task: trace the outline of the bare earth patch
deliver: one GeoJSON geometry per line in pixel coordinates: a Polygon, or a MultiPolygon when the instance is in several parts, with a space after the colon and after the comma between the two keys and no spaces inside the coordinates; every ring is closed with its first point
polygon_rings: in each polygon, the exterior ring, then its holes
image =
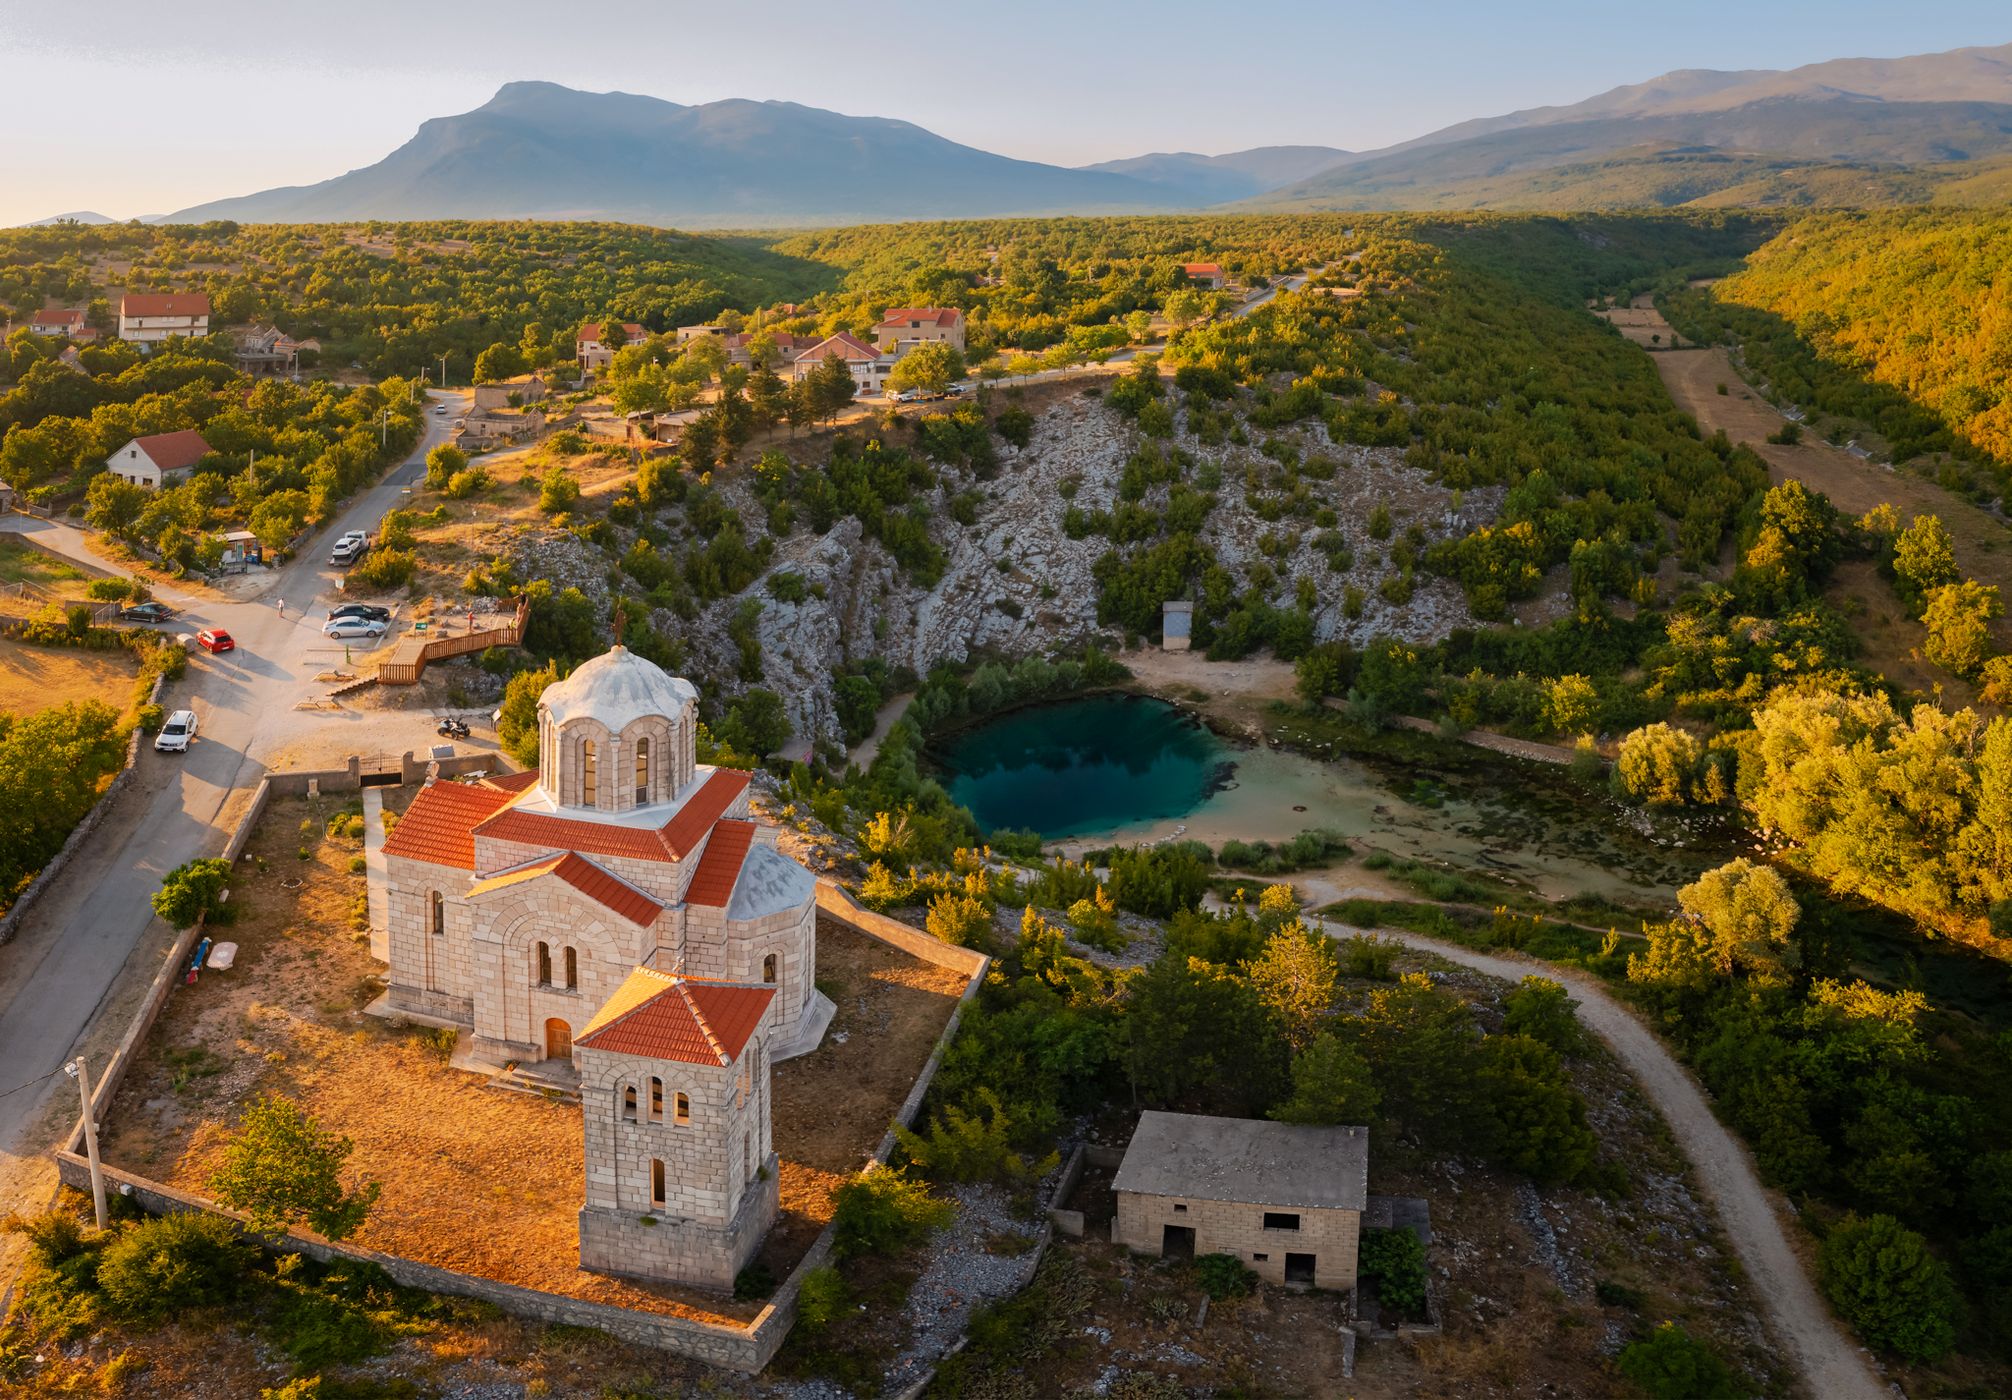
{"type": "Polygon", "coordinates": [[[122,648],[95,652],[72,648],[36,646],[0,638],[0,710],[27,713],[70,702],[97,699],[123,712],[130,708],[138,669],[131,653],[122,648]]]}
{"type": "MultiPolygon", "coordinates": [[[[749,1320],[762,1307],[692,1290],[616,1279],[578,1268],[577,1213],[582,1200],[583,1138],[578,1105],[488,1087],[478,1078],[447,1067],[448,1038],[361,1014],[381,985],[380,970],[352,916],[365,882],[349,865],[361,852],[360,838],[326,836],[327,819],[348,809],[332,799],[284,799],[268,806],[232,886],[236,920],[217,934],[240,945],[235,968],[176,991],[106,1118],[104,1154],[111,1163],[201,1195],[243,1106],[262,1092],[288,1094],[329,1128],[354,1138],[353,1172],[384,1183],[381,1199],[355,1242],[383,1252],[519,1285],[644,1311],[726,1320],[749,1320]]],[[[839,1009],[823,1048],[775,1070],[775,1124],[784,1214],[761,1256],[779,1278],[793,1266],[830,1217],[829,1188],[864,1164],[911,1086],[963,988],[963,979],[850,931],[824,931],[818,976],[839,1009]]]]}

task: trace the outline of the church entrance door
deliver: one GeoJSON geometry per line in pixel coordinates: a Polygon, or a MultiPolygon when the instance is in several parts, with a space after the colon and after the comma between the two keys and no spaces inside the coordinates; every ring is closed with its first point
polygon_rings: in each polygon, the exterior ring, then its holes
{"type": "Polygon", "coordinates": [[[554,1060],[571,1058],[572,1051],[572,1040],[569,1023],[559,1017],[546,1020],[545,1029],[546,1058],[554,1060]]]}

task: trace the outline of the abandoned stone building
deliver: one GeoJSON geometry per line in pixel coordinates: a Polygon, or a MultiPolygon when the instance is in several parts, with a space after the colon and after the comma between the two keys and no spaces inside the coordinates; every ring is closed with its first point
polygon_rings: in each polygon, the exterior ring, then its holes
{"type": "Polygon", "coordinates": [[[1361,1219],[1367,1200],[1368,1132],[1364,1127],[1290,1125],[1276,1122],[1144,1111],[1113,1182],[1116,1205],[1112,1242],[1153,1256],[1192,1257],[1218,1253],[1234,1255],[1266,1281],[1339,1290],[1355,1288],[1361,1219]]]}
{"type": "Polygon", "coordinates": [[[546,690],[538,705],[539,769],[467,783],[434,781],[419,792],[383,844],[389,964],[387,1008],[460,1026],[470,1055],[533,1065],[544,1081],[579,1085],[586,1135],[586,1204],[580,1216],[584,1266],[726,1288],[774,1218],[776,1173],[770,1169],[768,1074],[773,1063],[816,1047],[834,1008],[815,988],[816,881],[749,817],[747,773],[696,764],[697,691],[619,645],[546,690]]]}

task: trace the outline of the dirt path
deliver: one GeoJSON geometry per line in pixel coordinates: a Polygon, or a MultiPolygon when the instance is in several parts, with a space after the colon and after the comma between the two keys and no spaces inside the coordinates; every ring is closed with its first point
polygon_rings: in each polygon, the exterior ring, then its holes
{"type": "MultiPolygon", "coordinates": [[[[1700,1087],[1635,1015],[1588,976],[1535,960],[1483,953],[1402,930],[1382,929],[1377,934],[1510,982],[1536,971],[1564,985],[1579,1002],[1579,1018],[1609,1046],[1664,1118],[1717,1211],[1774,1329],[1812,1394],[1827,1400],[1880,1400],[1890,1394],[1876,1376],[1864,1352],[1847,1337],[1817,1293],[1783,1227],[1781,1211],[1787,1208],[1761,1184],[1747,1151],[1715,1117],[1700,1087]]],[[[1322,919],[1331,935],[1348,936],[1362,931],[1322,919]]]]}
{"type": "MultiPolygon", "coordinates": [[[[1938,515],[1950,533],[1958,567],[1968,576],[2012,596],[2012,532],[1995,516],[1922,477],[1832,445],[1810,433],[1794,446],[1765,441],[1788,420],[1743,379],[1724,347],[1660,350],[1650,356],[1676,406],[1693,416],[1706,436],[1722,429],[1731,441],[1749,446],[1767,462],[1772,481],[1794,478],[1823,493],[1841,510],[1857,517],[1883,503],[1893,504],[1904,524],[1917,514],[1938,515]]],[[[1831,585],[1832,601],[1852,614],[1866,663],[1905,686],[1926,692],[1939,683],[1956,703],[1966,703],[1973,691],[1966,683],[1924,662],[1918,654],[1926,631],[1905,609],[1870,564],[1842,565],[1831,585]]],[[[1646,345],[1654,334],[1670,345],[1676,333],[1645,297],[1633,306],[1600,313],[1634,343],[1646,345]]],[[[1998,630],[2001,646],[2011,634],[2002,623],[1998,630]]]]}

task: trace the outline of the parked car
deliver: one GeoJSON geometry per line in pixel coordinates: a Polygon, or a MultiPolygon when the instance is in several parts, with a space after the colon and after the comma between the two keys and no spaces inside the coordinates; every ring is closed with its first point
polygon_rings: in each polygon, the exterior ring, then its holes
{"type": "Polygon", "coordinates": [[[391,616],[390,610],[381,606],[358,603],[348,603],[331,609],[327,616],[330,621],[351,617],[388,622],[391,616]]]}
{"type": "Polygon", "coordinates": [[[196,733],[198,725],[197,715],[191,710],[181,709],[168,715],[156,737],[154,747],[157,752],[185,752],[196,733]]]}
{"type": "Polygon", "coordinates": [[[349,531],[342,535],[333,546],[329,562],[333,566],[344,567],[354,563],[364,553],[367,546],[368,538],[364,531],[349,531]]]}
{"type": "Polygon", "coordinates": [[[168,621],[175,616],[175,610],[160,602],[150,601],[122,609],[119,616],[121,621],[129,621],[143,623],[160,623],[168,621]]]}
{"type": "Polygon", "coordinates": [[[211,653],[219,653],[235,650],[235,641],[225,629],[202,629],[196,633],[196,643],[211,653]]]}
{"type": "Polygon", "coordinates": [[[387,623],[381,620],[350,616],[331,619],[323,627],[324,636],[339,639],[370,638],[381,637],[387,629],[387,623]]]}

